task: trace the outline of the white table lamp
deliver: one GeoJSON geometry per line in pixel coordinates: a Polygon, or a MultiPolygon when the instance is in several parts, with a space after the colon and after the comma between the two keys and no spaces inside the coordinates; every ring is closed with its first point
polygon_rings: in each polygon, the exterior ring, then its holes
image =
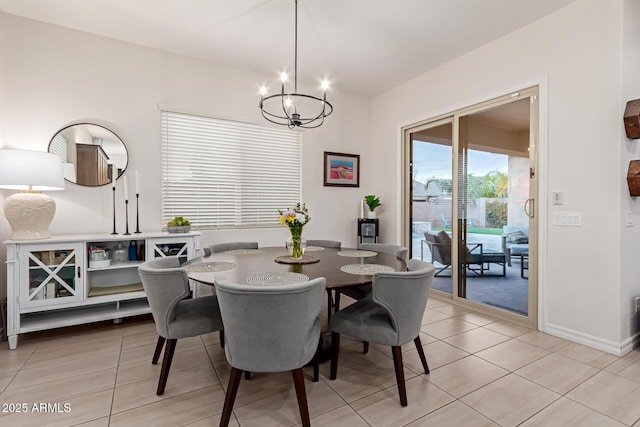
{"type": "Polygon", "coordinates": [[[4,201],[4,213],[12,229],[9,239],[14,240],[29,240],[47,238],[51,236],[49,228],[55,214],[56,205],[53,199],[40,191],[64,190],[64,179],[62,161],[58,155],[40,151],[14,150],[0,150],[0,188],[15,190],[21,191],[8,197],[4,201]]]}

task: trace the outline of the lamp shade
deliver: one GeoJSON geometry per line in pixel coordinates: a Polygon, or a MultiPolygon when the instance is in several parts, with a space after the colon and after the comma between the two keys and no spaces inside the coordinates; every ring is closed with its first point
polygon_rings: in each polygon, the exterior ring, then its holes
{"type": "Polygon", "coordinates": [[[56,154],[38,151],[20,150],[0,150],[0,188],[19,190],[48,191],[64,189],[64,179],[62,161],[56,154]]]}
{"type": "Polygon", "coordinates": [[[37,151],[17,150],[0,150],[0,188],[16,190],[21,191],[6,198],[3,205],[5,216],[12,229],[9,239],[14,240],[42,239],[51,237],[49,227],[54,217],[56,208],[54,199],[39,191],[64,190],[64,180],[62,160],[55,154],[37,151]]]}

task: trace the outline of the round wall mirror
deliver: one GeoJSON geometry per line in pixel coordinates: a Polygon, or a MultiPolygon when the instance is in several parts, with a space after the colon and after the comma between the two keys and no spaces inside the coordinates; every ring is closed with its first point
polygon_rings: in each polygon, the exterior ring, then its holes
{"type": "Polygon", "coordinates": [[[57,132],[49,143],[48,151],[61,157],[64,169],[64,176],[67,181],[86,186],[100,186],[109,184],[122,175],[128,165],[128,155],[125,144],[115,133],[100,125],[85,123],[81,123],[68,126],[57,132]]]}

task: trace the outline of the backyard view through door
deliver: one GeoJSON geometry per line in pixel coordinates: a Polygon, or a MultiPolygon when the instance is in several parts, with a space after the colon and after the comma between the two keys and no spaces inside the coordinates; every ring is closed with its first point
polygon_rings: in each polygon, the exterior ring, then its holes
{"type": "Polygon", "coordinates": [[[531,170],[530,147],[530,97],[518,99],[482,107],[433,126],[424,126],[411,133],[412,194],[411,209],[412,258],[433,262],[437,269],[433,284],[434,290],[521,316],[530,317],[529,248],[530,218],[525,211],[530,195],[531,170]],[[454,134],[458,137],[454,144],[454,134]]]}

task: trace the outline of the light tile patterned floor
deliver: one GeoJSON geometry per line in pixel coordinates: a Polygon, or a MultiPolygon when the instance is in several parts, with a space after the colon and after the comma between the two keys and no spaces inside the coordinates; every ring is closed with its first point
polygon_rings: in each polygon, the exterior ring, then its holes
{"type": "MultiPolygon", "coordinates": [[[[361,344],[343,336],[338,380],[328,380],[329,363],[321,364],[321,381],[312,383],[310,369],[304,370],[312,425],[317,426],[544,426],[640,426],[640,352],[636,351],[620,358],[441,301],[431,298],[424,316],[421,338],[431,369],[431,375],[420,374],[421,365],[413,344],[402,347],[409,404],[405,409],[399,403],[390,349],[372,344],[368,354],[361,353],[361,344]]],[[[152,320],[144,318],[127,319],[121,324],[102,323],[20,336],[17,350],[9,351],[6,342],[0,343],[0,423],[3,427],[22,426],[187,426],[194,427],[218,425],[230,369],[215,334],[179,341],[165,394],[159,397],[155,393],[160,367],[150,363],[157,336],[152,320]]],[[[293,426],[300,423],[291,375],[287,373],[268,374],[254,373],[251,381],[241,381],[231,425],[242,426],[293,426]]]]}

